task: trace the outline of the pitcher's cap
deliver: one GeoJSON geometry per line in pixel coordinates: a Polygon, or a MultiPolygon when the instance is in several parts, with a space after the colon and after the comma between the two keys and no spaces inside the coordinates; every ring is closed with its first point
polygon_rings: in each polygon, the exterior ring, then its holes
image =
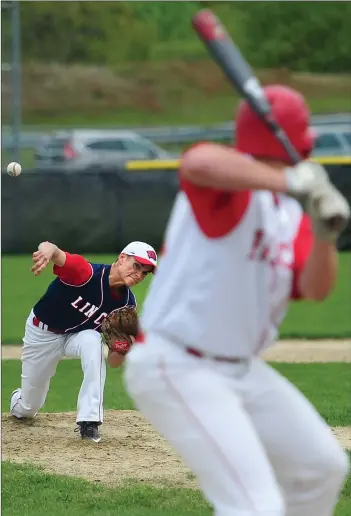
{"type": "Polygon", "coordinates": [[[157,264],[157,255],[153,247],[146,243],[137,241],[135,241],[128,244],[121,252],[122,253],[127,255],[132,256],[140,263],[144,265],[150,265],[156,268],[157,264]]]}

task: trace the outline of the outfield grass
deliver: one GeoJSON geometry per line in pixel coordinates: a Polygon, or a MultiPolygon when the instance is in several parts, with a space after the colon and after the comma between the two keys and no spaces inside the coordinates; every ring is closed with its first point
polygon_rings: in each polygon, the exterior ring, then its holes
{"type": "MultiPolygon", "coordinates": [[[[4,462],[2,472],[2,508],[4,516],[37,516],[66,514],[72,516],[87,514],[104,516],[108,515],[133,516],[181,516],[185,515],[202,516],[210,515],[211,511],[201,494],[197,490],[162,487],[161,489],[130,480],[118,488],[110,489],[101,484],[91,483],[75,478],[49,474],[30,464],[20,465],[4,462]]],[[[351,424],[348,412],[349,404],[350,380],[348,364],[334,363],[332,364],[275,364],[274,367],[296,384],[310,399],[331,426],[343,426],[351,424]]],[[[81,378],[80,364],[78,360],[64,360],[59,365],[57,373],[53,379],[47,401],[43,409],[46,412],[62,412],[75,410],[76,400],[81,378]]],[[[105,396],[105,409],[133,409],[133,404],[123,388],[122,377],[122,370],[108,369],[105,396]]],[[[2,398],[3,410],[7,411],[9,396],[12,389],[17,386],[20,376],[20,362],[15,360],[3,360],[2,365],[2,398]]],[[[347,516],[351,509],[350,478],[336,511],[336,516],[347,516]]]]}
{"type": "MultiPolygon", "coordinates": [[[[293,303],[286,320],[282,327],[281,335],[284,339],[288,337],[305,338],[338,338],[351,336],[351,319],[350,315],[351,297],[351,280],[350,253],[340,253],[340,271],[338,281],[333,295],[327,300],[322,303],[302,302],[293,303]]],[[[31,256],[2,256],[2,344],[19,344],[23,336],[25,321],[31,308],[43,293],[53,277],[50,270],[46,270],[41,276],[35,277],[30,273],[31,256]]],[[[148,285],[149,279],[134,289],[137,296],[139,305],[141,308],[148,285]]],[[[92,261],[111,263],[116,258],[112,255],[86,256],[92,261]]]]}

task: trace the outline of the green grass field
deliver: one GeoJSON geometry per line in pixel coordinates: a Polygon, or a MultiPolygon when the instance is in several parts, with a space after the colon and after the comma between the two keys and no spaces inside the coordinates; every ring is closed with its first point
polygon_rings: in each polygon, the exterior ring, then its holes
{"type": "MultiPolygon", "coordinates": [[[[351,280],[350,253],[340,253],[340,271],[337,285],[333,294],[329,299],[322,303],[298,302],[292,305],[286,320],[283,325],[281,334],[282,338],[292,337],[303,338],[339,338],[351,336],[351,320],[350,316],[351,296],[351,280]]],[[[23,334],[25,321],[32,306],[45,291],[47,286],[53,277],[50,270],[46,270],[41,276],[35,277],[30,273],[31,261],[31,256],[2,256],[2,344],[20,344],[23,334]]],[[[148,285],[148,280],[134,289],[141,307],[148,285]]],[[[115,259],[113,255],[101,256],[86,256],[92,261],[111,263],[115,259]]]]}
{"type": "MultiPolygon", "coordinates": [[[[89,482],[83,478],[58,474],[46,469],[40,459],[49,450],[49,460],[54,464],[65,459],[63,446],[68,443],[68,454],[75,453],[73,460],[79,462],[83,467],[108,468],[118,472],[119,462],[127,441],[109,437],[118,424],[104,423],[102,433],[105,438],[100,446],[112,449],[107,455],[108,462],[99,461],[98,451],[91,457],[73,432],[73,422],[67,421],[69,415],[54,415],[60,413],[74,413],[82,376],[80,362],[76,360],[64,360],[59,363],[56,374],[52,380],[49,394],[42,411],[56,418],[48,423],[39,417],[32,428],[21,427],[21,434],[4,419],[3,424],[3,454],[11,441],[11,452],[16,454],[16,461],[5,460],[2,464],[2,511],[5,516],[58,516],[64,513],[68,516],[92,515],[145,516],[208,516],[213,513],[197,489],[186,489],[175,483],[152,483],[130,475],[118,486],[111,487],[99,480],[89,482]],[[63,429],[62,443],[52,440],[50,436],[58,425],[66,421],[68,428],[63,429]],[[39,461],[34,461],[32,452],[35,448],[39,461]],[[41,431],[45,431],[46,439],[40,440],[41,431]],[[18,463],[17,456],[24,460],[23,464],[18,463]]],[[[272,365],[304,392],[331,426],[345,427],[351,425],[349,394],[351,390],[351,377],[348,363],[304,364],[277,363],[272,365]]],[[[333,296],[324,303],[314,305],[310,303],[297,303],[291,309],[282,331],[282,336],[311,337],[339,337],[351,335],[351,325],[349,316],[351,272],[349,265],[351,254],[340,254],[341,268],[338,283],[333,296]]],[[[29,256],[4,256],[2,260],[2,343],[20,343],[26,318],[31,307],[44,291],[52,277],[50,269],[35,279],[30,272],[31,260],[29,256]]],[[[105,409],[111,414],[121,414],[125,411],[134,411],[134,404],[124,389],[122,369],[108,369],[104,400],[105,409]]],[[[2,412],[8,412],[11,392],[20,384],[21,364],[19,360],[2,360],[2,412]]],[[[334,516],[348,516],[351,511],[351,477],[349,477],[334,516]]],[[[141,307],[148,286],[147,282],[134,289],[141,307]]],[[[138,467],[137,449],[127,447],[128,461],[138,467]]],[[[114,256],[86,256],[92,261],[112,263],[114,256]]],[[[128,428],[128,432],[133,433],[133,427],[128,428]]],[[[152,459],[150,455],[150,467],[152,471],[152,459]]],[[[188,482],[194,481],[190,474],[188,482]]]]}
{"type": "MultiPolygon", "coordinates": [[[[322,415],[328,421],[331,426],[346,426],[351,424],[349,409],[349,394],[351,390],[350,364],[342,363],[318,364],[310,364],[278,364],[274,366],[304,392],[311,399],[322,415]]],[[[80,362],[76,360],[64,360],[59,363],[55,377],[52,379],[50,393],[43,408],[43,412],[63,412],[76,411],[76,397],[79,391],[81,380],[80,362]]],[[[104,396],[106,409],[130,410],[134,408],[133,402],[124,391],[121,369],[109,369],[108,372],[104,396]]],[[[2,360],[2,403],[3,411],[8,411],[9,398],[13,390],[18,387],[21,371],[21,365],[19,360],[2,360]]]]}
{"type": "MultiPolygon", "coordinates": [[[[120,487],[112,489],[101,484],[91,483],[84,480],[65,476],[50,474],[32,464],[16,464],[5,461],[2,467],[2,509],[5,516],[68,515],[102,515],[139,516],[144,515],[181,516],[186,515],[201,516],[210,515],[211,511],[197,490],[166,487],[158,488],[138,482],[132,478],[120,487]]],[[[275,364],[276,369],[286,376],[306,394],[331,426],[341,426],[350,425],[349,403],[348,394],[351,388],[351,381],[348,364],[334,363],[330,364],[275,364]]],[[[81,379],[80,362],[75,360],[60,362],[56,376],[53,379],[47,401],[43,408],[43,412],[63,412],[75,410],[76,399],[81,379]]],[[[105,409],[133,409],[133,403],[123,389],[122,370],[108,369],[105,396],[105,409]]],[[[2,365],[2,401],[3,411],[8,411],[9,396],[13,388],[17,386],[20,376],[20,362],[15,360],[3,360],[2,365]]],[[[336,516],[347,516],[351,510],[351,493],[349,480],[337,509],[336,516]]],[[[118,468],[118,443],[116,443],[116,463],[114,467],[118,468]]],[[[84,461],[84,448],[80,459],[84,461]]],[[[54,453],[51,460],[55,461],[54,453]]]]}

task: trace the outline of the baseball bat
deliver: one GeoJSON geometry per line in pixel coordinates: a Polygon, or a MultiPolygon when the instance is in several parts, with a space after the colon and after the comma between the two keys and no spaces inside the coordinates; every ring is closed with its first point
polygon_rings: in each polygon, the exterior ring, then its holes
{"type": "MultiPolygon", "coordinates": [[[[203,41],[209,52],[235,88],[247,101],[255,112],[266,124],[270,130],[285,149],[293,164],[299,163],[302,159],[284,131],[279,125],[275,119],[270,106],[263,89],[260,83],[247,62],[220,21],[210,9],[202,9],[193,17],[192,22],[193,27],[202,41],[203,41]]],[[[339,227],[343,221],[338,217],[333,217],[327,222],[333,227],[339,227]]],[[[300,200],[304,205],[304,198],[300,200]]]]}
{"type": "Polygon", "coordinates": [[[257,78],[248,64],[220,21],[210,9],[203,9],[196,14],[192,20],[193,27],[207,48],[209,52],[239,93],[245,98],[252,108],[266,124],[287,152],[293,164],[295,164],[301,161],[301,157],[290,141],[286,134],[276,121],[271,111],[271,107],[266,98],[264,91],[257,78]]]}

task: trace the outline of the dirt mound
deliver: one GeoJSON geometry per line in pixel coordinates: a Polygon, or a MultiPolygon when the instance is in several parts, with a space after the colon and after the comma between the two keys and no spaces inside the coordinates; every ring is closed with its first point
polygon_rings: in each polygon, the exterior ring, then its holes
{"type": "Polygon", "coordinates": [[[268,349],[263,355],[265,360],[273,362],[300,363],[315,363],[338,362],[351,362],[351,340],[323,340],[319,341],[311,340],[287,340],[281,341],[268,349]]]}
{"type": "Polygon", "coordinates": [[[101,482],[107,485],[120,485],[132,478],[150,484],[164,486],[189,486],[196,487],[193,476],[174,453],[166,441],[159,437],[141,415],[135,411],[105,411],[105,421],[101,432],[103,439],[99,444],[82,441],[79,433],[74,433],[75,423],[75,413],[63,413],[39,414],[35,420],[28,422],[19,422],[7,414],[2,415],[2,459],[18,463],[30,463],[41,466],[46,472],[81,477],[94,482],[101,482]]]}
{"type": "MultiPolygon", "coordinates": [[[[82,441],[78,433],[73,432],[75,425],[75,413],[40,414],[35,420],[26,423],[17,421],[7,414],[3,414],[2,427],[2,459],[18,463],[30,463],[41,466],[47,472],[84,478],[93,482],[101,482],[110,486],[121,485],[131,479],[158,486],[197,487],[193,475],[175,454],[166,441],[156,434],[152,428],[137,411],[106,411],[102,434],[104,439],[98,444],[82,441]]],[[[344,447],[351,450],[351,427],[340,427],[332,429],[344,447]]]]}

